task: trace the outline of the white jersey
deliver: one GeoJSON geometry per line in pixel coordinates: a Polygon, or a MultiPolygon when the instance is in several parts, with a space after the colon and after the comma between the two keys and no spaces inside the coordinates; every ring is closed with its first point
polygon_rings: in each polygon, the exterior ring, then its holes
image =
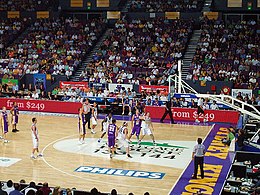
{"type": "Polygon", "coordinates": [[[93,117],[95,117],[97,119],[98,112],[97,111],[97,107],[94,107],[93,110],[94,110],[92,118],[93,117]]]}
{"type": "Polygon", "coordinates": [[[112,118],[113,120],[112,116],[110,119],[107,115],[106,119],[107,117],[107,125],[110,124],[112,124],[112,118]]]}
{"type": "Polygon", "coordinates": [[[107,122],[103,122],[103,130],[101,131],[106,132],[107,132],[108,128],[108,123],[107,122]]]}
{"type": "Polygon", "coordinates": [[[37,136],[38,138],[38,130],[36,126],[36,124],[32,124],[31,128],[32,138],[32,139],[36,139],[36,137],[37,136]],[[35,137],[35,135],[33,131],[33,127],[35,126],[36,135],[35,137]]]}
{"type": "Polygon", "coordinates": [[[126,128],[125,126],[121,126],[119,129],[118,134],[118,139],[126,140],[125,132],[124,132],[126,128]]]}
{"type": "Polygon", "coordinates": [[[145,135],[151,135],[152,133],[151,128],[150,130],[151,122],[151,118],[146,116],[145,117],[143,121],[142,122],[142,126],[141,124],[142,130],[142,134],[145,135]]]}
{"type": "Polygon", "coordinates": [[[149,128],[151,123],[151,118],[146,116],[145,116],[143,121],[142,122],[141,127],[144,128],[149,128]]]}
{"type": "Polygon", "coordinates": [[[119,129],[118,135],[117,140],[118,138],[118,147],[121,148],[121,147],[128,148],[129,146],[129,140],[127,140],[127,138],[124,131],[125,131],[127,127],[123,126],[122,125],[119,129]]]}

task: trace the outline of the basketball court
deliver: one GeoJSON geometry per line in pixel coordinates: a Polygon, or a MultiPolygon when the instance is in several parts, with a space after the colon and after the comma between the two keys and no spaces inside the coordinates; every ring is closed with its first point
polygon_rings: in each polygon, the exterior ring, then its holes
{"type": "MultiPolygon", "coordinates": [[[[78,144],[78,119],[74,116],[40,115],[32,114],[20,114],[18,129],[21,131],[17,133],[8,132],[8,138],[11,142],[7,144],[0,142],[0,170],[1,180],[5,181],[11,179],[15,182],[25,179],[28,184],[32,180],[38,183],[47,181],[51,187],[59,186],[66,188],[75,188],[88,191],[95,187],[102,192],[110,192],[114,187],[121,194],[127,194],[132,191],[135,194],[142,194],[148,190],[151,194],[170,194],[174,184],[191,161],[191,153],[198,137],[205,138],[209,133],[212,127],[206,124],[192,124],[184,123],[180,124],[154,123],[154,135],[158,146],[153,146],[150,137],[146,136],[141,145],[137,145],[136,138],[132,137],[131,151],[132,159],[127,158],[123,151],[118,151],[118,154],[112,159],[109,158],[106,142],[107,137],[104,137],[103,142],[99,143],[97,141],[101,134],[101,119],[96,129],[97,134],[92,134],[88,131],[86,137],[86,144],[78,144]],[[33,160],[30,157],[32,147],[31,132],[31,118],[35,116],[38,120],[37,125],[40,137],[40,150],[43,150],[44,157],[33,160]]],[[[124,120],[117,120],[117,125],[120,126],[124,120]]],[[[126,115],[125,120],[129,119],[126,115]]]]}

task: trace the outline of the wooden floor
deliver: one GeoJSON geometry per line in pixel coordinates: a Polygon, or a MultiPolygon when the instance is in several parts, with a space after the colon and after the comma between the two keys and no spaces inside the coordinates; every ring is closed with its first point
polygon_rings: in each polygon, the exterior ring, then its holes
{"type": "MultiPolygon", "coordinates": [[[[110,192],[112,188],[116,188],[120,194],[127,194],[132,191],[135,194],[142,194],[148,190],[150,194],[159,195],[168,194],[183,170],[164,166],[157,166],[134,162],[130,162],[113,159],[89,156],[82,154],[61,152],[53,148],[54,141],[65,139],[74,139],[78,137],[77,132],[77,118],[54,116],[36,116],[38,120],[38,126],[40,137],[40,150],[44,148],[44,158],[38,158],[35,160],[30,159],[32,145],[30,128],[33,115],[24,114],[20,115],[18,129],[20,129],[20,133],[8,133],[8,139],[12,142],[5,144],[0,141],[0,157],[20,158],[20,161],[9,167],[0,167],[0,180],[5,180],[12,179],[15,183],[24,178],[26,182],[35,181],[36,183],[48,181],[50,186],[58,186],[71,188],[75,187],[80,190],[89,190],[94,187],[103,192],[110,192]],[[166,173],[165,177],[161,180],[144,179],[129,177],[112,176],[96,174],[82,173],[74,172],[75,168],[80,166],[90,166],[105,167],[132,170],[140,170],[161,172],[166,173]]],[[[154,123],[155,129],[154,135],[157,140],[165,140],[194,141],[199,137],[204,138],[210,130],[210,126],[194,126],[174,124],[175,125],[154,123]]],[[[101,135],[100,128],[100,120],[99,122],[97,134],[88,134],[87,137],[92,137],[97,138],[101,135]]],[[[89,147],[86,142],[85,147],[89,147]]]]}

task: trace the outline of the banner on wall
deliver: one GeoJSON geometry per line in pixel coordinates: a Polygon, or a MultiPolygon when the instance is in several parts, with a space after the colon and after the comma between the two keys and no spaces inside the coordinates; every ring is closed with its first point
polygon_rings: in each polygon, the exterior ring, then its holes
{"type": "Polygon", "coordinates": [[[124,88],[126,91],[129,87],[131,91],[133,89],[133,85],[131,84],[121,84],[109,83],[108,86],[110,92],[114,92],[116,90],[120,91],[124,88]]]}
{"type": "Polygon", "coordinates": [[[7,84],[8,86],[8,88],[12,89],[13,86],[16,85],[18,86],[18,79],[2,79],[2,85],[7,84]]]}
{"type": "MultiPolygon", "coordinates": [[[[239,114],[237,111],[217,110],[205,110],[205,118],[206,118],[208,122],[220,122],[237,124],[238,120],[239,114]]],[[[172,107],[173,118],[176,120],[185,121],[195,121],[197,114],[197,109],[187,108],[182,108],[172,107]]],[[[154,119],[161,119],[165,111],[165,107],[147,106],[146,107],[146,111],[151,113],[151,117],[154,119]]],[[[202,115],[199,119],[202,123],[203,120],[202,115]]],[[[170,119],[168,115],[167,115],[166,119],[170,119]]]]}
{"type": "Polygon", "coordinates": [[[80,82],[64,81],[60,81],[60,88],[65,88],[70,86],[72,89],[78,88],[83,89],[81,88],[85,89],[88,88],[88,82],[80,82]]]}
{"type": "Polygon", "coordinates": [[[252,90],[250,89],[232,89],[232,97],[235,97],[235,99],[240,91],[243,98],[246,96],[248,96],[250,99],[252,96],[252,90]]]}
{"type": "Polygon", "coordinates": [[[107,88],[107,84],[101,83],[89,83],[89,88],[93,88],[94,87],[96,89],[102,88],[103,90],[107,88]]]}
{"type": "Polygon", "coordinates": [[[34,81],[34,86],[37,86],[35,87],[40,88],[41,84],[42,85],[44,86],[44,89],[46,89],[46,74],[35,74],[33,75],[34,81]]]}
{"type": "Polygon", "coordinates": [[[144,91],[148,92],[152,92],[150,91],[156,92],[158,90],[162,93],[168,94],[169,90],[169,87],[168,86],[164,86],[148,85],[139,85],[139,92],[146,90],[144,91]]]}
{"type": "MultiPolygon", "coordinates": [[[[20,99],[4,98],[0,98],[0,107],[4,106],[10,109],[15,101],[21,111],[45,112],[55,113],[76,114],[78,113],[78,108],[82,106],[80,102],[65,102],[61,101],[41,100],[32,100],[20,99]]],[[[205,113],[206,119],[210,122],[220,122],[237,124],[239,115],[238,111],[216,110],[206,110],[205,113]]],[[[175,120],[186,121],[195,121],[195,117],[197,113],[197,109],[183,108],[172,108],[173,116],[175,120]]],[[[152,119],[160,119],[165,111],[165,107],[151,106],[146,106],[146,111],[151,113],[152,119]]],[[[96,99],[89,99],[92,101],[98,101],[97,97],[96,99]]],[[[104,101],[104,99],[100,97],[99,101],[104,101]]],[[[168,115],[165,119],[169,119],[168,115]]],[[[201,122],[204,119],[200,118],[201,122]]],[[[114,99],[110,98],[112,100],[114,99]]]]}

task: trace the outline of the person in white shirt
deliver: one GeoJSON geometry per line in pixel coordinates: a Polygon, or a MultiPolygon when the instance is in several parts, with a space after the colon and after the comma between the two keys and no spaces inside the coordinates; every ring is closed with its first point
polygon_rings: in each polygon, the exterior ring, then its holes
{"type": "MultiPolygon", "coordinates": [[[[15,190],[13,186],[13,184],[12,180],[8,180],[6,184],[6,188],[3,187],[3,191],[4,191],[9,195],[11,191],[15,190]]],[[[2,187],[1,185],[0,187],[2,187]]]]}
{"type": "Polygon", "coordinates": [[[218,104],[217,106],[215,99],[211,105],[210,104],[210,109],[213,110],[219,110],[218,104]]]}
{"type": "Polygon", "coordinates": [[[205,178],[204,177],[204,167],[203,169],[204,161],[204,155],[206,151],[205,152],[205,147],[202,143],[202,139],[200,138],[198,138],[197,141],[198,144],[194,146],[193,152],[192,154],[192,158],[194,161],[194,173],[192,177],[192,179],[197,179],[198,165],[200,165],[201,179],[205,178]]]}
{"type": "Polygon", "coordinates": [[[203,98],[199,98],[197,104],[198,107],[197,112],[196,118],[195,122],[199,122],[198,123],[200,122],[198,118],[199,118],[200,115],[204,116],[203,117],[203,121],[206,122],[206,121],[203,105],[203,100],[204,102],[203,98]]]}
{"type": "Polygon", "coordinates": [[[35,99],[39,99],[39,95],[38,92],[37,94],[35,90],[32,95],[32,98],[35,99]]]}

